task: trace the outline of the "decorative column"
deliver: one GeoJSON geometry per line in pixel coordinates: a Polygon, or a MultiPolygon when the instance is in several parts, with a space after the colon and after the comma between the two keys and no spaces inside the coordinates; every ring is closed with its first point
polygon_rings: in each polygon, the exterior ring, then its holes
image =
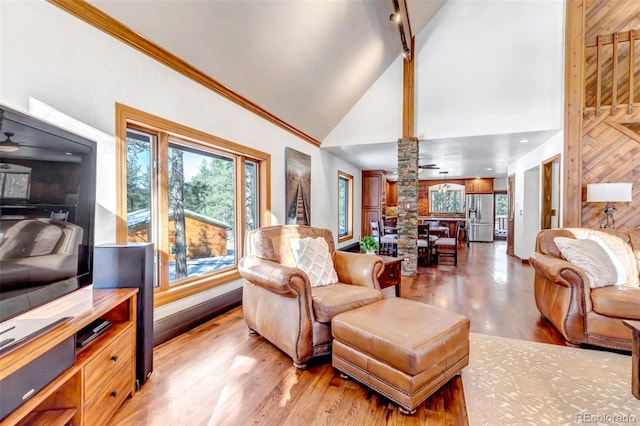
{"type": "Polygon", "coordinates": [[[402,264],[402,275],[417,276],[418,251],[417,247],[418,229],[418,187],[419,183],[418,170],[419,143],[417,138],[412,137],[398,139],[398,182],[397,186],[398,194],[398,257],[404,260],[402,264]]]}

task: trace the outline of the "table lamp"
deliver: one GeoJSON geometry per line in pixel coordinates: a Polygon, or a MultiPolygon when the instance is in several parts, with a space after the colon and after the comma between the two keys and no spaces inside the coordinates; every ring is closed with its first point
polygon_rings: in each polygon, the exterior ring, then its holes
{"type": "Polygon", "coordinates": [[[604,219],[600,220],[600,224],[601,228],[615,229],[615,222],[613,214],[616,208],[611,204],[615,202],[628,202],[632,201],[632,183],[596,183],[596,184],[587,184],[587,202],[603,202],[607,203],[604,209],[603,208],[604,219]]]}

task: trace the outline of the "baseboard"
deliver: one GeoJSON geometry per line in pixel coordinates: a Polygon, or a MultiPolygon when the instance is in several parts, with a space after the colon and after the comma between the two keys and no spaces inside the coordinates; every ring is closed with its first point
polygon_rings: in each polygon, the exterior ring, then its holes
{"type": "Polygon", "coordinates": [[[362,251],[360,249],[359,242],[355,242],[355,243],[350,244],[342,247],[338,249],[339,251],[350,252],[358,252],[362,251]]]}
{"type": "Polygon", "coordinates": [[[242,297],[242,289],[241,287],[224,294],[188,308],[184,310],[155,321],[154,322],[154,346],[158,345],[175,337],[219,315],[241,305],[242,297]]]}

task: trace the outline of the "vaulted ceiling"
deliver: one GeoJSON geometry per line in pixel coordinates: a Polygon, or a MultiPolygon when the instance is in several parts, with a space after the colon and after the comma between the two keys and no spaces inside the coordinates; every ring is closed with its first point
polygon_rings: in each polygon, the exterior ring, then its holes
{"type": "MultiPolygon", "coordinates": [[[[189,63],[230,89],[260,106],[287,123],[319,141],[324,139],[364,93],[403,51],[397,27],[389,20],[394,9],[392,0],[366,0],[344,1],[316,0],[307,1],[293,0],[200,1],[188,0],[164,1],[115,1],[89,0],[93,5],[143,36],[189,63]]],[[[408,0],[408,6],[413,32],[417,34],[447,0],[408,0]]]]}

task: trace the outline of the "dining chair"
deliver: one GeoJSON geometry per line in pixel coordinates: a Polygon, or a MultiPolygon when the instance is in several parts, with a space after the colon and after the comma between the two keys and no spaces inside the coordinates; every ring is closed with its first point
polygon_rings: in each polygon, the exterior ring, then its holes
{"type": "Polygon", "coordinates": [[[458,249],[459,223],[460,222],[456,222],[455,229],[453,233],[454,237],[447,237],[439,238],[434,242],[435,248],[435,257],[440,264],[440,256],[449,256],[453,257],[454,265],[457,265],[458,249]]]}
{"type": "Polygon", "coordinates": [[[378,254],[383,254],[393,256],[397,256],[397,234],[385,234],[384,228],[381,229],[379,221],[370,221],[372,236],[377,240],[378,244],[378,254]]]}
{"type": "Polygon", "coordinates": [[[418,225],[419,233],[417,244],[418,244],[418,260],[424,260],[427,265],[430,265],[435,259],[436,261],[435,243],[439,238],[439,236],[435,234],[430,232],[430,224],[424,225],[418,225]]]}

